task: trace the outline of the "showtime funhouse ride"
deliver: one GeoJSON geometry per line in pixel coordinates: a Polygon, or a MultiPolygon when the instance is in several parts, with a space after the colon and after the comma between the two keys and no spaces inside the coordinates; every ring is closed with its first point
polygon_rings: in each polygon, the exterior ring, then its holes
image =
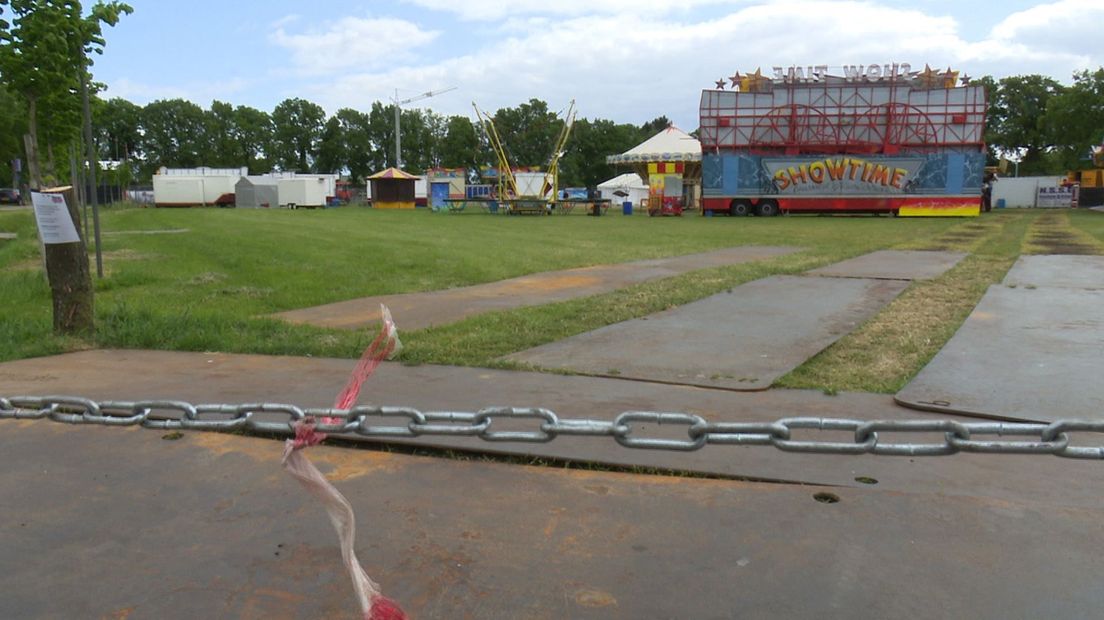
{"type": "Polygon", "coordinates": [[[774,67],[773,76],[763,76],[761,70],[729,78],[731,90],[724,90],[725,80],[718,80],[716,89],[703,90],[700,107],[700,137],[702,149],[702,213],[775,215],[781,212],[888,213],[904,216],[978,216],[986,155],[983,137],[987,105],[985,89],[954,71],[912,71],[908,63],[885,65],[847,65],[834,75],[826,65],[806,67],[774,67]]]}

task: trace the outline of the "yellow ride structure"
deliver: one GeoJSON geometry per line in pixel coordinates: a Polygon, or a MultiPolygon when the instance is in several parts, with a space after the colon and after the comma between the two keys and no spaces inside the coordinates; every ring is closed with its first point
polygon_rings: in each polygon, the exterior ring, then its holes
{"type": "Polygon", "coordinates": [[[507,212],[536,212],[538,207],[546,212],[550,206],[554,206],[557,200],[559,177],[558,164],[564,153],[576,116],[575,103],[572,99],[563,118],[564,122],[557,136],[545,170],[545,180],[537,194],[522,194],[519,190],[517,179],[514,173],[515,168],[512,164],[491,116],[483,111],[473,102],[473,108],[480,123],[496,156],[498,175],[498,199],[507,205],[507,212]]]}

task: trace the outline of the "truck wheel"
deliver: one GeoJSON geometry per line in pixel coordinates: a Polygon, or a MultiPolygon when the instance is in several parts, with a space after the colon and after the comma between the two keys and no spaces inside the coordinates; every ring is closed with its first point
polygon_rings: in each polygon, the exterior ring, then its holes
{"type": "Polygon", "coordinates": [[[778,204],[772,200],[764,200],[759,203],[756,210],[757,215],[766,217],[778,215],[779,211],[778,204]]]}
{"type": "Polygon", "coordinates": [[[744,200],[735,200],[730,204],[729,215],[732,216],[746,216],[751,212],[751,207],[748,201],[744,200]]]}

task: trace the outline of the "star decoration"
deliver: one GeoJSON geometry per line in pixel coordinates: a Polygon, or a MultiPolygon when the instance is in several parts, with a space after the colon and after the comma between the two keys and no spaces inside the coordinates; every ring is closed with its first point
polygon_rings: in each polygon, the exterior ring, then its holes
{"type": "Polygon", "coordinates": [[[936,71],[933,70],[925,63],[925,70],[918,73],[919,84],[921,88],[929,89],[934,88],[940,85],[944,76],[936,71]]]}
{"type": "Polygon", "coordinates": [[[966,74],[963,74],[960,78],[960,80],[963,86],[967,86],[971,83],[972,79],[971,77],[966,74]]]}
{"type": "Polygon", "coordinates": [[[959,72],[957,71],[953,71],[949,66],[947,70],[943,75],[943,88],[949,89],[953,88],[957,85],[959,72]]]}
{"type": "Polygon", "coordinates": [[[731,88],[735,89],[741,82],[741,76],[738,71],[728,78],[731,83],[731,88]]]}
{"type": "Polygon", "coordinates": [[[723,90],[725,86],[725,81],[723,78],[718,80],[715,83],[717,89],[719,90],[723,90]]]}
{"type": "Polygon", "coordinates": [[[766,90],[766,84],[770,82],[769,78],[764,78],[761,73],[761,69],[757,68],[755,72],[750,74],[746,74],[741,78],[740,85],[741,92],[762,92],[766,90]]]}

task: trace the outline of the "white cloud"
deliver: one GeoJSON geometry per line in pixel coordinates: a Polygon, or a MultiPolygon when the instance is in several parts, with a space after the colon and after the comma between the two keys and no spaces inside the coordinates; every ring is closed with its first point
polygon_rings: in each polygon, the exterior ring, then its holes
{"type": "Polygon", "coordinates": [[[733,0],[682,0],[678,2],[667,0],[458,0],[404,0],[404,2],[431,10],[452,13],[465,20],[480,20],[497,19],[522,15],[539,15],[572,16],[600,14],[644,15],[655,16],[676,12],[682,12],[705,5],[744,4],[733,0]]]}
{"type": "Polygon", "coordinates": [[[772,65],[910,62],[915,66],[959,64],[953,49],[962,46],[954,19],[856,1],[791,0],[741,8],[717,19],[690,20],[688,15],[648,15],[645,11],[554,20],[539,18],[517,18],[495,31],[501,36],[469,56],[348,76],[327,90],[328,106],[361,105],[376,99],[386,101],[389,88],[399,85],[412,90],[459,84],[461,96],[430,100],[424,104],[440,112],[469,114],[465,99],[473,99],[488,109],[516,105],[533,97],[544,99],[555,109],[575,97],[582,115],[639,123],[664,114],[688,130],[697,127],[697,107],[701,88],[711,88],[714,80],[761,66],[768,73],[772,65]]]}
{"type": "Polygon", "coordinates": [[[345,17],[299,34],[288,34],[282,24],[278,25],[269,38],[272,42],[291,51],[293,61],[300,72],[308,74],[326,74],[349,69],[373,69],[398,61],[407,61],[413,58],[411,49],[432,42],[440,33],[421,29],[417,24],[400,19],[345,17]]]}
{"type": "Polygon", "coordinates": [[[227,78],[173,85],[153,84],[124,77],[110,81],[106,92],[99,95],[104,98],[120,97],[139,105],[144,105],[155,100],[180,98],[188,100],[205,108],[209,106],[212,100],[234,101],[234,96],[244,91],[252,84],[251,80],[239,78],[227,78]]]}
{"type": "MultiPolygon", "coordinates": [[[[1006,16],[988,32],[965,37],[960,21],[916,3],[905,7],[889,0],[776,0],[729,3],[695,0],[679,4],[646,0],[631,3],[618,0],[538,4],[535,0],[447,3],[442,0],[407,0],[420,6],[452,7],[453,15],[434,15],[434,29],[405,19],[348,17],[309,25],[286,18],[271,27],[271,41],[289,52],[288,69],[258,73],[250,95],[278,98],[300,96],[319,102],[331,113],[344,106],[368,110],[374,101],[388,102],[397,88],[403,96],[457,85],[456,91],[412,104],[447,114],[472,115],[471,100],[490,111],[539,97],[556,110],[576,98],[581,116],[639,123],[664,114],[689,131],[697,126],[700,91],[736,71],[770,70],[773,65],[856,64],[908,62],[915,68],[951,66],[973,76],[1039,73],[1068,81],[1071,70],[1104,65],[1104,51],[1093,45],[1097,24],[1104,22],[1104,3],[1097,0],[1057,0],[1006,16]],[[507,18],[474,23],[449,19],[506,6],[507,18]]],[[[227,85],[189,84],[167,90],[125,81],[112,82],[113,92],[141,100],[187,94],[205,104],[214,96],[229,100],[227,85]]]]}

